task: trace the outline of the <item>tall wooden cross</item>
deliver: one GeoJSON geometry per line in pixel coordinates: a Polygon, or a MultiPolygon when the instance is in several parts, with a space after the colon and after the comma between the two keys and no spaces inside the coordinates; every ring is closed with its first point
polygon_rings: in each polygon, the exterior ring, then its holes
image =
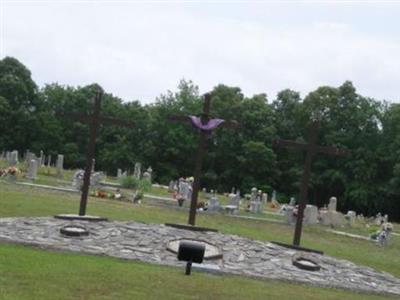
{"type": "Polygon", "coordinates": [[[89,142],[87,147],[86,162],[81,197],[79,213],[80,216],[84,216],[86,213],[87,201],[90,182],[90,177],[92,169],[94,159],[95,155],[95,147],[98,129],[99,125],[102,124],[114,125],[126,127],[133,127],[133,124],[126,121],[114,118],[100,116],[101,103],[103,92],[101,89],[98,89],[95,96],[94,102],[94,106],[92,114],[80,113],[74,113],[58,112],[57,115],[62,117],[66,117],[82,123],[88,123],[90,127],[90,133],[89,142]]]}
{"type": "Polygon", "coordinates": [[[306,144],[293,141],[280,139],[276,140],[275,143],[278,146],[298,149],[306,151],[306,158],[304,164],[304,168],[301,181],[299,205],[298,210],[296,223],[293,241],[293,246],[300,246],[300,242],[301,238],[304,212],[307,202],[308,186],[311,169],[311,166],[313,158],[317,153],[322,153],[335,156],[342,156],[350,154],[347,150],[340,149],[336,147],[332,146],[324,147],[317,145],[317,141],[320,123],[318,122],[313,122],[310,132],[309,131],[308,143],[306,144]]]}
{"type": "Polygon", "coordinates": [[[238,123],[235,121],[227,121],[219,119],[211,119],[210,115],[211,101],[211,95],[207,92],[204,97],[203,111],[199,118],[191,116],[172,116],[168,118],[172,121],[179,122],[188,124],[200,129],[200,134],[196,157],[194,173],[193,191],[192,192],[189,216],[188,223],[191,225],[195,225],[196,212],[197,206],[198,195],[200,186],[200,180],[203,161],[206,145],[207,139],[216,127],[223,127],[227,128],[234,129],[238,127],[238,123]]]}

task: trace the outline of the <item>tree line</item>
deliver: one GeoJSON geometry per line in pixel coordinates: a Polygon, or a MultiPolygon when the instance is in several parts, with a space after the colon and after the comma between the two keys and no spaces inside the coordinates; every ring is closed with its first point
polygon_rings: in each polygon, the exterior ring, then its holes
{"type": "MultiPolygon", "coordinates": [[[[338,197],[338,209],[344,211],[351,209],[364,214],[388,213],[391,218],[400,220],[400,104],[382,102],[358,94],[350,80],[338,87],[322,86],[302,98],[298,92],[288,89],[280,91],[274,99],[269,99],[265,93],[246,97],[239,88],[219,84],[212,89],[212,115],[225,119],[236,120],[241,124],[240,129],[234,132],[222,128],[216,131],[208,142],[203,171],[202,186],[222,192],[230,191],[233,186],[246,193],[254,186],[270,194],[276,189],[280,201],[287,201],[292,195],[297,198],[305,153],[286,149],[274,148],[274,139],[281,138],[305,142],[311,121],[317,118],[321,123],[318,140],[319,145],[333,145],[351,151],[351,155],[346,157],[331,157],[318,154],[313,163],[309,191],[309,202],[321,206],[328,202],[330,196],[338,197]]],[[[153,168],[154,181],[165,184],[179,177],[192,176],[198,137],[195,129],[168,121],[169,115],[199,115],[202,110],[202,97],[197,86],[190,81],[181,80],[176,92],[168,91],[156,98],[153,104],[141,104],[139,100],[127,102],[105,91],[102,104],[102,114],[134,122],[134,128],[105,126],[100,128],[97,143],[96,168],[115,175],[118,168],[133,170],[135,161],[153,168]]],[[[88,125],[57,117],[56,111],[91,113],[94,94],[100,86],[96,84],[80,87],[73,87],[52,83],[39,88],[32,79],[30,71],[15,58],[7,57],[0,61],[0,149],[38,152],[42,150],[49,155],[64,154],[66,168],[83,168],[89,133],[88,125]]]]}

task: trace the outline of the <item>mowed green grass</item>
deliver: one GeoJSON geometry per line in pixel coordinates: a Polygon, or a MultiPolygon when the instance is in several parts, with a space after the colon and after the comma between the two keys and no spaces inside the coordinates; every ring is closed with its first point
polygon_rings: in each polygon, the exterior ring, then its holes
{"type": "MultiPolygon", "coordinates": [[[[126,262],[110,258],[87,256],[83,255],[46,252],[18,246],[0,245],[0,299],[204,299],[258,299],[265,298],[274,299],[278,298],[285,299],[385,299],[381,297],[330,289],[323,289],[271,281],[259,281],[240,277],[222,276],[195,273],[195,279],[182,276],[182,270],[133,262],[126,262]],[[31,294],[33,290],[38,290],[37,294],[31,294]]],[[[313,226],[305,228],[302,241],[303,246],[323,250],[326,254],[350,260],[358,264],[366,265],[382,271],[389,272],[400,278],[400,245],[398,237],[394,237],[389,248],[381,248],[369,242],[338,236],[324,231],[325,227],[313,226]]],[[[78,209],[79,195],[19,186],[0,182],[0,217],[27,216],[50,216],[60,213],[76,213],[78,209]]],[[[187,223],[187,212],[171,209],[140,205],[95,198],[89,198],[88,214],[103,215],[115,220],[132,220],[149,223],[164,223],[168,222],[187,223]]],[[[260,240],[272,240],[290,243],[292,238],[293,227],[260,221],[235,219],[222,215],[214,215],[198,214],[197,225],[218,228],[222,232],[239,235],[260,240]]]]}
{"type": "Polygon", "coordinates": [[[183,274],[183,269],[153,265],[137,262],[131,262],[110,258],[58,252],[43,251],[26,247],[3,244],[0,248],[0,299],[28,299],[32,300],[61,299],[189,299],[294,299],[298,300],[329,299],[355,300],[360,299],[396,299],[392,297],[362,294],[333,289],[326,289],[274,281],[261,281],[235,276],[221,276],[195,272],[190,277],[183,274]]]}

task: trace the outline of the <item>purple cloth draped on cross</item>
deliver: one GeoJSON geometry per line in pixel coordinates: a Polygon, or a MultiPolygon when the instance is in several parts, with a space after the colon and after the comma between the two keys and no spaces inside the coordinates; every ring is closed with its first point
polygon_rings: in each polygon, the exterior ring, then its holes
{"type": "Polygon", "coordinates": [[[215,129],[224,122],[226,121],[222,119],[211,119],[205,124],[202,123],[200,117],[193,116],[189,116],[190,119],[193,126],[199,129],[208,134],[211,134],[214,129],[215,129]]]}

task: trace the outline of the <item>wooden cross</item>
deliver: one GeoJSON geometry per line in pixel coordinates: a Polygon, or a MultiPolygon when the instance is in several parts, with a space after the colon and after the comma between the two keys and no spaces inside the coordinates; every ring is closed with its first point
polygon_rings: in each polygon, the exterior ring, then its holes
{"type": "MultiPolygon", "coordinates": [[[[196,157],[194,176],[193,189],[192,193],[190,209],[188,223],[191,225],[195,225],[196,212],[198,196],[200,185],[200,181],[203,159],[206,145],[206,141],[209,136],[211,131],[200,130],[200,134],[196,157]]],[[[211,119],[210,117],[211,99],[211,94],[207,93],[204,96],[203,112],[200,117],[201,123],[203,125],[207,125],[211,119]]],[[[190,116],[172,116],[168,118],[172,121],[184,123],[191,125],[193,125],[190,116]]],[[[235,121],[225,121],[219,126],[227,128],[234,129],[238,127],[238,123],[235,121]]]]}
{"type": "Polygon", "coordinates": [[[341,156],[348,155],[349,151],[337,148],[333,146],[324,147],[316,145],[317,141],[319,128],[320,125],[319,122],[313,122],[310,132],[309,131],[308,143],[306,144],[293,141],[279,139],[275,141],[276,146],[285,147],[298,149],[306,151],[306,157],[301,181],[299,205],[293,241],[293,246],[300,246],[301,235],[302,231],[302,226],[304,214],[304,210],[307,204],[308,184],[311,170],[311,166],[313,158],[317,153],[322,153],[335,156],[341,156]]]}
{"type": "Polygon", "coordinates": [[[86,163],[83,181],[79,213],[80,216],[84,216],[86,213],[87,201],[90,182],[90,177],[92,169],[94,159],[95,155],[95,147],[97,135],[98,128],[100,124],[114,125],[126,127],[133,127],[133,124],[123,120],[112,118],[100,116],[101,103],[103,92],[101,89],[98,89],[95,96],[94,103],[93,114],[81,113],[74,113],[58,112],[57,115],[61,117],[66,117],[75,121],[85,123],[89,123],[90,129],[90,135],[89,142],[87,150],[86,159],[86,163]]]}

